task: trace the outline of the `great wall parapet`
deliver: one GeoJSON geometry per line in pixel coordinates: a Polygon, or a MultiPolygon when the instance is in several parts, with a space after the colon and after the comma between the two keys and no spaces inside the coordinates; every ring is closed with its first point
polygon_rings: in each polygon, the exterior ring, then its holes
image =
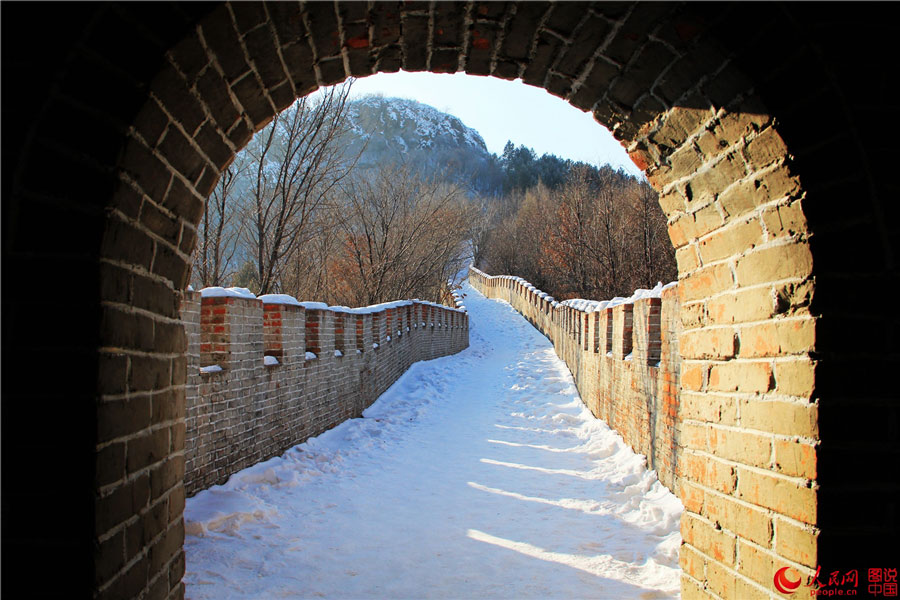
{"type": "Polygon", "coordinates": [[[677,285],[664,286],[657,297],[646,297],[622,303],[559,302],[519,277],[488,275],[473,267],[468,276],[472,285],[487,297],[505,300],[551,341],[557,354],[568,365],[583,400],[592,413],[618,431],[635,451],[647,457],[648,468],[656,470],[660,481],[677,495],[679,491],[679,457],[680,422],[679,418],[680,360],[678,348],[680,325],[680,309],[677,285]]]}
{"type": "Polygon", "coordinates": [[[468,315],[463,308],[453,308],[415,300],[395,302],[357,309],[298,302],[287,296],[242,297],[236,294],[202,296],[200,292],[188,291],[183,294],[180,312],[186,328],[188,366],[185,409],[185,488],[188,495],[224,481],[236,471],[278,454],[350,418],[357,417],[415,362],[456,353],[468,346],[468,315]]]}

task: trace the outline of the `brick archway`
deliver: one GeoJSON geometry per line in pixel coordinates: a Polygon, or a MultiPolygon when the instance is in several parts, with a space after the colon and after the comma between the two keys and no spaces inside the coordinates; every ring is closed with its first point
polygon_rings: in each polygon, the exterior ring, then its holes
{"type": "MultiPolygon", "coordinates": [[[[99,85],[107,94],[126,93],[130,108],[82,161],[71,140],[56,141],[46,111],[24,138],[33,154],[46,147],[73,171],[98,170],[110,195],[98,198],[91,218],[99,297],[85,302],[97,317],[90,337],[96,374],[96,414],[90,448],[94,575],[91,585],[101,597],[180,595],[183,555],[184,334],[177,316],[177,292],[184,288],[203,204],[223,167],[275,113],[317,87],[376,72],[430,70],[523,79],[591,112],[619,138],[659,192],[677,255],[682,297],[682,409],[686,418],[682,476],[684,593],[701,590],[718,596],[770,594],[775,567],[788,564],[808,575],[853,524],[837,514],[841,494],[880,483],[875,474],[840,483],[838,451],[865,452],[865,440],[841,439],[842,402],[859,389],[815,368],[822,356],[841,368],[856,360],[838,347],[849,339],[836,283],[846,280],[831,237],[842,221],[826,212],[849,185],[868,185],[868,201],[845,226],[884,258],[875,273],[897,274],[876,180],[850,110],[834,113],[844,122],[836,135],[822,133],[811,121],[824,113],[818,99],[840,96],[845,75],[823,68],[813,34],[795,22],[782,23],[783,7],[755,21],[743,7],[654,4],[470,4],[316,3],[304,5],[235,3],[188,15],[175,6],[181,29],[165,38],[163,20],[146,22],[147,8],[99,10],[87,29],[101,32],[115,24],[136,35],[132,59],[143,57],[139,72],[99,85]],[[852,177],[836,175],[826,151],[851,144],[852,177]],[[773,42],[752,31],[748,21],[766,23],[762,31],[789,34],[773,42]],[[767,51],[792,61],[777,69],[767,51]]],[[[32,159],[15,170],[20,224],[31,189],[39,195],[66,194],[37,182],[32,159]]],[[[883,416],[896,458],[895,406],[876,384],[867,394],[874,421],[883,416]]],[[[107,97],[54,104],[101,122],[107,97]]],[[[102,34],[76,43],[71,56],[117,65],[91,45],[102,34]]],[[[86,87],[92,80],[78,59],[67,62],[69,82],[86,87]]],[[[875,506],[891,511],[891,494],[875,506]]]]}

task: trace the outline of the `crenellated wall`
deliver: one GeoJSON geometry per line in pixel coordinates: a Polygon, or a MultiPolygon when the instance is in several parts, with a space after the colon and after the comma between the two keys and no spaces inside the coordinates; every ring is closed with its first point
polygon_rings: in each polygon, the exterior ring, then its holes
{"type": "Polygon", "coordinates": [[[187,335],[187,370],[185,436],[185,488],[188,495],[224,481],[238,470],[280,454],[287,449],[350,418],[357,417],[415,362],[458,352],[468,346],[468,316],[463,305],[456,309],[419,301],[402,301],[358,309],[330,307],[320,303],[298,303],[289,297],[203,296],[199,292],[185,291],[180,309],[187,335]]]}
{"type": "Polygon", "coordinates": [[[553,343],[556,353],[568,365],[583,400],[593,414],[617,430],[635,451],[648,457],[648,468],[657,470],[659,480],[677,495],[679,491],[678,460],[679,455],[680,421],[678,416],[680,359],[678,349],[680,322],[677,285],[663,288],[660,298],[651,297],[614,305],[584,302],[581,306],[558,302],[523,279],[511,276],[491,276],[471,267],[469,274],[469,282],[486,297],[506,300],[553,343]]]}

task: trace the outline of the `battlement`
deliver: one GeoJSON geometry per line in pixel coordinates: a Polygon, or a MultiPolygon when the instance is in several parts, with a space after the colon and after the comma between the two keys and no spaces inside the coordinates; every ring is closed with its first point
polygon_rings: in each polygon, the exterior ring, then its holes
{"type": "Polygon", "coordinates": [[[187,370],[185,433],[185,485],[188,495],[224,481],[236,471],[284,452],[289,448],[344,421],[361,415],[412,363],[458,352],[468,346],[468,315],[464,308],[453,308],[414,299],[360,308],[350,308],[296,300],[284,295],[254,296],[220,288],[209,288],[203,292],[186,291],[182,296],[181,313],[187,336],[187,370]]]}
{"type": "Polygon", "coordinates": [[[619,298],[607,301],[572,300],[560,302],[521,278],[513,276],[490,276],[473,267],[469,271],[469,282],[487,297],[504,299],[552,342],[558,356],[564,360],[572,373],[583,400],[592,413],[618,431],[635,451],[647,456],[649,469],[656,469],[661,482],[677,495],[679,490],[678,471],[678,444],[681,426],[678,418],[680,358],[679,354],[680,310],[677,284],[662,286],[653,291],[643,290],[630,299],[619,298]]]}

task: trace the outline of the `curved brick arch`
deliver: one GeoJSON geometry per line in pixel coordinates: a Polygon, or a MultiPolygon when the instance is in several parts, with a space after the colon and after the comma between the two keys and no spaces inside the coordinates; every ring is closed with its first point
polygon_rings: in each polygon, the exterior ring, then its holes
{"type": "MultiPolygon", "coordinates": [[[[30,158],[48,147],[73,173],[75,182],[115,185],[98,203],[87,253],[99,260],[98,298],[84,303],[97,311],[95,371],[98,403],[90,451],[95,587],[104,596],[180,594],[182,567],[184,337],[177,315],[177,291],[185,286],[199,212],[220,171],[259,128],[297,96],[346,78],[402,68],[522,78],[594,113],[624,144],[661,194],[678,260],[682,294],[684,450],[681,495],[687,509],[682,556],[685,593],[697,588],[716,595],[766,594],[775,565],[789,564],[810,574],[827,547],[815,541],[839,540],[851,525],[822,494],[840,495],[835,449],[859,452],[865,444],[836,444],[840,408],[819,414],[825,389],[836,406],[853,394],[842,382],[814,370],[819,357],[844,358],[837,346],[845,340],[813,317],[826,314],[843,324],[835,282],[849,281],[832,232],[847,230],[880,260],[871,273],[897,273],[880,195],[886,183],[872,174],[866,141],[854,127],[853,110],[818,106],[821,98],[841,97],[848,75],[822,67],[821,42],[786,8],[759,17],[740,7],[655,4],[357,4],[238,4],[167,13],[179,28],[139,7],[100,9],[71,53],[62,87],[48,92],[54,102],[109,136],[90,147],[87,160],[73,159],[72,141],[44,130],[56,122],[41,115],[26,136],[30,158]],[[844,191],[868,183],[868,201],[848,224],[827,213],[844,191]],[[135,37],[114,47],[135,48],[121,56],[104,56],[94,43],[115,26],[135,37]],[[82,55],[116,75],[111,84],[90,79],[79,60],[82,55]],[[854,177],[837,175],[829,149],[858,148],[845,159],[854,177]],[[122,110],[86,90],[88,82],[126,102],[122,110]],[[841,121],[838,133],[822,132],[811,122],[826,115],[841,121]],[[121,75],[134,61],[140,65],[135,74],[121,75]],[[771,67],[788,55],[788,66],[771,67]]],[[[22,199],[67,196],[51,184],[38,182],[27,158],[17,165],[15,194],[22,199]]],[[[896,453],[895,410],[878,384],[865,390],[883,416],[896,453]]],[[[875,475],[863,475],[844,487],[875,485],[875,475]]],[[[830,24],[842,21],[834,14],[821,17],[830,24]]],[[[889,513],[892,500],[876,505],[889,513]]]]}

